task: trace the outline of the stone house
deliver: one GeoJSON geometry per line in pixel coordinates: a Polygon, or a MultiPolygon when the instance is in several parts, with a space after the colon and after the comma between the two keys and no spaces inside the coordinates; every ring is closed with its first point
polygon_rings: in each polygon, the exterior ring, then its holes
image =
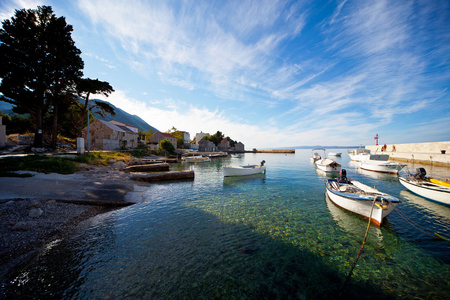
{"type": "Polygon", "coordinates": [[[217,151],[217,148],[213,142],[203,139],[201,139],[198,143],[199,146],[198,149],[199,152],[213,152],[217,151]]]}
{"type": "MultiPolygon", "coordinates": [[[[137,128],[128,124],[116,121],[107,121],[96,119],[89,127],[90,150],[115,150],[122,147],[130,149],[138,147],[138,141],[139,137],[137,128]]],[[[87,127],[82,130],[82,137],[86,139],[85,147],[88,147],[87,132],[87,127]]]]}
{"type": "Polygon", "coordinates": [[[234,150],[237,152],[245,152],[245,148],[243,143],[239,142],[235,144],[234,150]]]}
{"type": "Polygon", "coordinates": [[[153,134],[152,135],[149,140],[150,143],[154,143],[158,144],[161,140],[168,140],[173,144],[175,149],[177,148],[177,140],[175,137],[168,133],[157,132],[153,134]]]}
{"type": "Polygon", "coordinates": [[[218,150],[221,151],[228,151],[230,148],[230,143],[227,139],[223,139],[219,144],[218,146],[218,150]]]}
{"type": "Polygon", "coordinates": [[[197,146],[199,146],[199,143],[203,138],[204,137],[207,135],[209,135],[209,133],[203,133],[201,130],[201,132],[196,134],[195,137],[195,141],[197,146]]]}

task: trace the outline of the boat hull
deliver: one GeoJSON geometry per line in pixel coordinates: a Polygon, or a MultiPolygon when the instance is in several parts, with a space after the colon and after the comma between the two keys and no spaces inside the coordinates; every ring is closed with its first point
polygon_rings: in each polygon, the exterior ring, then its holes
{"type": "Polygon", "coordinates": [[[377,172],[394,174],[398,174],[398,173],[404,166],[400,164],[387,162],[389,163],[379,163],[381,164],[375,163],[365,162],[361,162],[360,164],[360,168],[365,170],[377,172]]]}
{"type": "Polygon", "coordinates": [[[339,173],[341,169],[341,165],[332,160],[328,159],[321,159],[315,162],[317,168],[325,172],[335,172],[339,173]]]}
{"type": "Polygon", "coordinates": [[[223,173],[224,177],[237,176],[245,176],[257,174],[261,173],[266,172],[266,166],[255,165],[251,165],[249,166],[245,166],[227,167],[223,167],[223,173]]]}
{"type": "Polygon", "coordinates": [[[375,196],[364,196],[358,197],[347,193],[343,193],[337,192],[329,188],[328,184],[326,184],[326,192],[328,197],[333,203],[342,208],[368,219],[370,218],[372,223],[380,227],[384,218],[390,214],[397,204],[396,202],[388,202],[384,205],[374,204],[372,210],[372,204],[375,196]]]}
{"type": "Polygon", "coordinates": [[[426,184],[420,183],[420,181],[414,180],[410,180],[403,177],[399,177],[400,183],[409,190],[416,194],[431,200],[445,204],[450,206],[450,188],[446,188],[445,186],[441,187],[437,185],[432,183],[426,184]]]}

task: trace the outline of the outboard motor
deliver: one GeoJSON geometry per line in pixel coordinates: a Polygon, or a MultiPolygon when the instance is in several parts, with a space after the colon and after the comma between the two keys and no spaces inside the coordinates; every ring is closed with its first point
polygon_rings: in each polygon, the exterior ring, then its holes
{"type": "Polygon", "coordinates": [[[426,170],[423,168],[417,168],[416,170],[416,174],[414,174],[414,177],[417,179],[424,179],[426,175],[426,170]]]}
{"type": "Polygon", "coordinates": [[[345,169],[341,169],[340,174],[339,182],[343,183],[347,183],[346,171],[345,169]]]}
{"type": "Polygon", "coordinates": [[[265,160],[264,160],[262,161],[261,161],[260,165],[263,166],[264,166],[265,162],[265,160]]]}

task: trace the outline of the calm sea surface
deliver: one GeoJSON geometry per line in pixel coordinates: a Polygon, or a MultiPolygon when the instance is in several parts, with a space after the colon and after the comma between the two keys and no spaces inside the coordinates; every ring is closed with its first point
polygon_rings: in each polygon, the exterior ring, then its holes
{"type": "MultiPolygon", "coordinates": [[[[144,202],[95,217],[70,238],[52,243],[31,263],[11,276],[11,282],[2,288],[4,298],[125,299],[210,299],[214,298],[235,299],[313,299],[336,298],[362,244],[367,224],[366,220],[337,207],[326,198],[324,184],[325,174],[318,172],[309,160],[311,150],[296,150],[296,154],[246,154],[244,159],[220,158],[205,164],[180,164],[171,166],[173,170],[194,168],[196,180],[153,184],[141,188],[144,202]],[[258,164],[264,158],[267,166],[267,174],[241,178],[223,178],[222,169],[224,165],[258,164]]],[[[450,242],[438,239],[414,227],[393,210],[381,228],[371,226],[364,250],[344,291],[343,298],[376,299],[448,299],[450,295],[450,242]]],[[[406,191],[395,176],[362,171],[350,161],[345,149],[342,156],[335,159],[347,170],[348,176],[399,198],[403,201],[397,208],[426,230],[450,237],[450,207],[432,202],[406,191]]],[[[450,177],[450,168],[424,166],[428,173],[440,177],[450,177]]],[[[413,170],[419,166],[410,164],[408,169],[413,170]]]]}

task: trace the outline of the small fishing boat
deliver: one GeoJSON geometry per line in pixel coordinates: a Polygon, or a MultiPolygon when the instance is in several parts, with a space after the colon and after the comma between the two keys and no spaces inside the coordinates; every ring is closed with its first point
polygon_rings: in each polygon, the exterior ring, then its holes
{"type": "Polygon", "coordinates": [[[361,169],[377,172],[387,173],[394,174],[399,174],[397,173],[407,165],[394,162],[389,162],[389,154],[368,154],[361,157],[360,166],[361,169]]]}
{"type": "Polygon", "coordinates": [[[330,156],[341,157],[342,153],[336,152],[329,152],[328,156],[330,156]]]}
{"type": "Polygon", "coordinates": [[[312,149],[311,153],[311,157],[310,158],[311,162],[315,163],[316,161],[320,159],[325,158],[326,154],[325,153],[326,150],[321,148],[314,148],[316,149],[312,149]],[[323,155],[320,155],[319,152],[320,152],[323,151],[323,155]]]}
{"type": "Polygon", "coordinates": [[[421,196],[429,199],[435,201],[445,204],[450,205],[450,183],[446,181],[426,177],[426,172],[424,168],[418,168],[416,174],[410,174],[407,176],[399,176],[399,182],[409,190],[421,196]]]}
{"type": "Polygon", "coordinates": [[[353,150],[348,150],[348,155],[350,156],[351,160],[356,161],[361,161],[366,155],[370,154],[370,150],[362,149],[355,149],[353,150]]]}
{"type": "Polygon", "coordinates": [[[182,161],[187,162],[193,163],[197,163],[210,162],[210,158],[208,157],[204,157],[200,155],[196,155],[198,156],[190,156],[182,157],[182,161]]]}
{"type": "Polygon", "coordinates": [[[263,160],[260,165],[253,165],[239,166],[235,166],[223,167],[223,173],[224,177],[235,176],[244,176],[257,174],[261,173],[265,173],[266,171],[265,161],[263,160]]]}
{"type": "Polygon", "coordinates": [[[334,160],[328,158],[324,158],[316,161],[315,163],[318,169],[319,169],[325,172],[339,172],[341,169],[341,165],[334,161],[334,160]]]}
{"type": "Polygon", "coordinates": [[[234,158],[240,158],[244,157],[244,154],[240,153],[236,154],[231,154],[231,157],[234,158]]]}
{"type": "Polygon", "coordinates": [[[370,218],[372,223],[378,226],[380,226],[384,218],[390,214],[397,204],[401,202],[399,199],[382,192],[356,181],[347,179],[345,170],[342,170],[340,179],[325,179],[326,193],[330,200],[337,205],[349,211],[362,216],[366,218],[370,218]]]}

